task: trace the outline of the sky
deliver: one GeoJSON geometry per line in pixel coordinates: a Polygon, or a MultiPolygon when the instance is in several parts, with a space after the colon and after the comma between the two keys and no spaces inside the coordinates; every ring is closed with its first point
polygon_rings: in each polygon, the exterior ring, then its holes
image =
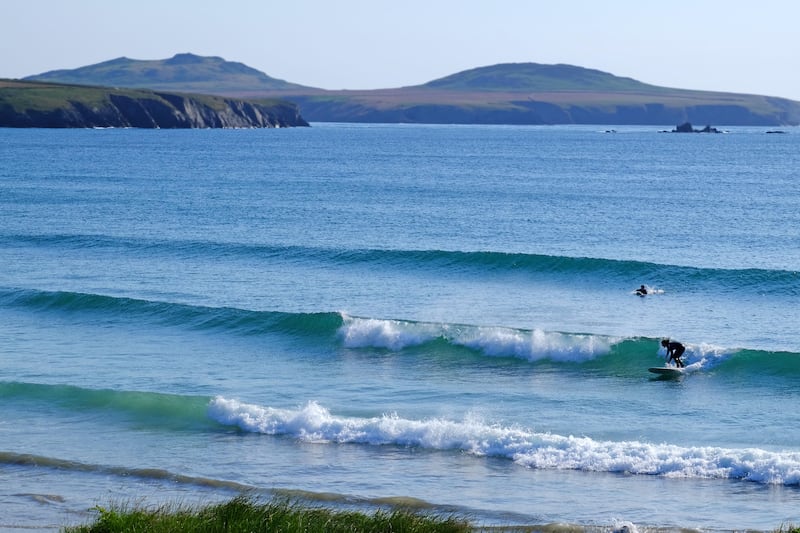
{"type": "Polygon", "coordinates": [[[244,63],[277,79],[324,89],[376,89],[416,85],[468,69],[502,63],[572,64],[667,87],[780,96],[800,101],[800,2],[793,0],[365,0],[0,0],[2,20],[0,35],[0,77],[19,78],[58,69],[72,69],[121,57],[146,60],[165,59],[186,52],[244,63]]]}

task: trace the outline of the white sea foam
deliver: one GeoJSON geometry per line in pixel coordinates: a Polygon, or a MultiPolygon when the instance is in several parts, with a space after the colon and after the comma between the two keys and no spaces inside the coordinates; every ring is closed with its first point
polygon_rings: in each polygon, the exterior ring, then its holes
{"type": "Polygon", "coordinates": [[[245,431],[273,435],[287,435],[307,442],[411,446],[434,450],[458,450],[478,456],[505,457],[525,467],[540,469],[559,469],[654,475],[669,477],[741,479],[767,484],[800,485],[800,453],[767,451],[755,448],[733,449],[714,447],[684,447],[663,443],[599,441],[586,437],[565,436],[534,432],[523,428],[494,425],[472,417],[459,421],[441,419],[411,420],[392,414],[369,418],[338,417],[314,401],[297,410],[272,408],[243,403],[236,400],[217,397],[209,404],[209,416],[221,424],[236,426],[245,431]]]}
{"type": "Polygon", "coordinates": [[[340,329],[339,334],[343,340],[345,346],[355,348],[371,347],[376,348],[385,348],[396,351],[407,347],[419,345],[434,339],[441,335],[441,330],[434,325],[422,324],[391,320],[360,318],[353,318],[343,314],[344,323],[340,329]]]}
{"type": "Polygon", "coordinates": [[[410,322],[390,320],[351,317],[343,315],[344,322],[338,332],[345,346],[353,348],[373,347],[399,350],[441,338],[454,345],[467,347],[490,356],[515,357],[531,361],[546,359],[561,361],[584,361],[609,353],[615,339],[591,335],[566,334],[539,330],[524,330],[500,327],[484,327],[410,322]]]}
{"type": "Polygon", "coordinates": [[[465,331],[452,338],[453,343],[479,350],[488,355],[497,356],[511,356],[533,361],[543,359],[550,359],[558,361],[585,361],[609,353],[613,340],[597,336],[566,334],[536,330],[529,331],[504,328],[485,328],[481,327],[465,331]]]}

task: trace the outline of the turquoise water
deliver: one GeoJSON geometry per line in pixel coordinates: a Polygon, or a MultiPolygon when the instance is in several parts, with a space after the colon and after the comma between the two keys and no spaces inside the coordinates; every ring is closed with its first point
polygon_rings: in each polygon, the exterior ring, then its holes
{"type": "Polygon", "coordinates": [[[800,334],[796,328],[800,317],[800,134],[768,135],[758,128],[733,128],[725,135],[671,135],[650,128],[616,127],[616,135],[592,127],[492,127],[316,124],[311,128],[279,130],[0,130],[0,529],[49,528],[91,520],[93,506],[116,502],[215,501],[245,490],[367,510],[394,500],[495,525],[567,523],[590,529],[632,528],[769,529],[800,520],[800,334]],[[663,364],[665,335],[685,343],[687,371],[679,380],[660,379],[645,369],[663,364]],[[632,294],[641,283],[652,289],[645,299],[632,294]]]}

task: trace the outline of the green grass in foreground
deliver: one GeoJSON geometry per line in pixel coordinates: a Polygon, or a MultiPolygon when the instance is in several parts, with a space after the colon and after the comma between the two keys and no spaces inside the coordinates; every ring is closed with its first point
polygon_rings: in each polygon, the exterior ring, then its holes
{"type": "MultiPolygon", "coordinates": [[[[505,528],[499,527],[476,528],[465,520],[452,517],[436,517],[399,509],[391,512],[379,511],[372,514],[360,512],[336,511],[319,508],[308,508],[286,502],[259,503],[246,496],[239,496],[227,502],[200,508],[165,506],[154,510],[96,507],[99,514],[94,523],[88,525],[65,527],[63,533],[104,533],[127,532],[168,533],[195,532],[254,533],[258,532],[305,533],[470,533],[477,531],[513,532],[520,533],[535,531],[577,531],[569,526],[521,526],[505,528]]],[[[800,526],[785,524],[776,529],[773,533],[800,533],[800,526]]]]}
{"type": "Polygon", "coordinates": [[[227,502],[197,509],[166,507],[153,510],[133,509],[108,509],[97,507],[99,515],[93,524],[64,528],[65,533],[148,532],[152,533],[203,532],[249,533],[254,532],[357,533],[361,532],[448,533],[466,533],[473,530],[467,521],[454,518],[442,518],[422,515],[402,510],[389,512],[379,511],[373,514],[300,507],[287,502],[261,504],[245,496],[239,496],[227,502]]]}

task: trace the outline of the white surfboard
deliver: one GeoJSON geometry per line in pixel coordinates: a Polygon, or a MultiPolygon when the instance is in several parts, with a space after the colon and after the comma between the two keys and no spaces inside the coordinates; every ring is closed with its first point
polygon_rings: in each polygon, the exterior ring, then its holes
{"type": "Polygon", "coordinates": [[[666,366],[662,367],[652,367],[648,368],[649,372],[665,376],[679,376],[683,374],[684,370],[683,368],[671,367],[666,366]]]}

